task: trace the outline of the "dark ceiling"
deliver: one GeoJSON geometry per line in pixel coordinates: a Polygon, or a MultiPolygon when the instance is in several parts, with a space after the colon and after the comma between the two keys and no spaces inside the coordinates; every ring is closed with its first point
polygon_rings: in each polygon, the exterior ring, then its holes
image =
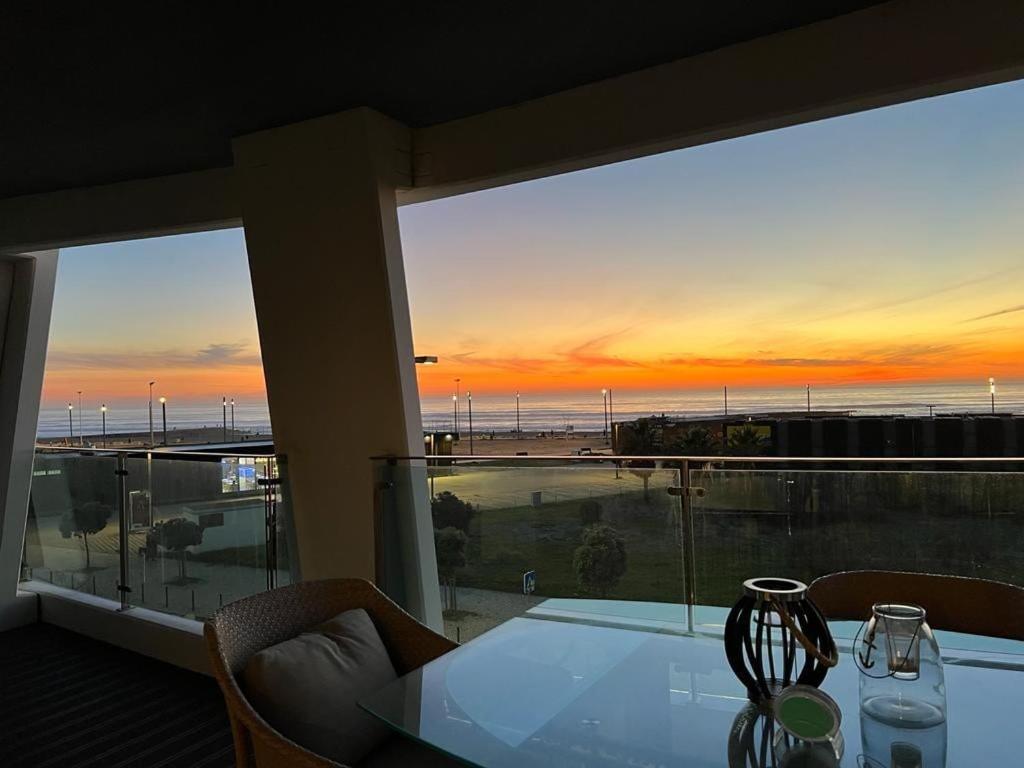
{"type": "Polygon", "coordinates": [[[644,2],[616,0],[547,0],[543,2],[335,2],[323,10],[310,3],[146,2],[115,7],[107,3],[43,3],[22,0],[5,3],[0,13],[0,197],[90,185],[230,165],[231,137],[365,104],[413,126],[424,126],[500,107],[853,11],[876,3],[862,0],[729,0],[644,2]]]}

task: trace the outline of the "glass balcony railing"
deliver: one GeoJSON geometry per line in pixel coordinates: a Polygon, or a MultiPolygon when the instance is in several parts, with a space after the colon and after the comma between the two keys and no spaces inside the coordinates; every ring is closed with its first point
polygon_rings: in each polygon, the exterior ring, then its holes
{"type": "Polygon", "coordinates": [[[282,476],[283,457],[208,453],[83,450],[39,448],[35,457],[30,504],[23,556],[22,577],[121,602],[122,608],[141,607],[202,620],[222,604],[290,581],[289,537],[282,476]]]}
{"type": "MultiPolygon", "coordinates": [[[[403,503],[415,493],[429,495],[446,634],[463,642],[523,612],[663,628],[669,631],[719,631],[746,578],[768,575],[790,576],[809,583],[819,576],[842,570],[875,569],[928,572],[989,578],[1024,586],[1024,460],[763,459],[594,457],[425,458],[379,460],[381,530],[387,538],[390,519],[403,520],[403,503]]],[[[947,639],[947,643],[974,643],[983,649],[1024,653],[1024,644],[947,639]]]]}

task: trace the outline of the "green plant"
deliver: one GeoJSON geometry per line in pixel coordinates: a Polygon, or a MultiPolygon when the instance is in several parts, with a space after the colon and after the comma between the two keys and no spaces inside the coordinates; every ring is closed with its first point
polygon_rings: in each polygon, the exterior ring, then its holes
{"type": "Polygon", "coordinates": [[[632,426],[622,431],[622,442],[620,453],[627,455],[654,455],[657,451],[660,436],[651,419],[643,418],[637,420],[632,426]]]}
{"type": "Polygon", "coordinates": [[[434,531],[438,572],[442,579],[447,593],[446,603],[451,610],[457,609],[456,577],[458,571],[467,565],[466,550],[469,539],[466,533],[452,526],[434,531]]]}
{"type": "Polygon", "coordinates": [[[91,501],[67,511],[61,518],[59,526],[62,537],[66,539],[73,535],[82,539],[84,545],[86,557],[86,569],[91,568],[91,558],[88,537],[104,529],[113,509],[108,505],[101,502],[91,501]]]}
{"type": "Polygon", "coordinates": [[[745,425],[738,429],[730,430],[727,444],[728,454],[742,456],[756,456],[765,454],[770,442],[758,429],[751,425],[745,425]]]}
{"type": "Polygon", "coordinates": [[[582,543],[575,551],[573,558],[573,568],[575,572],[579,591],[584,594],[596,595],[603,598],[614,589],[626,571],[626,554],[625,543],[616,529],[606,524],[599,524],[585,529],[582,536],[582,543]]]}
{"type": "Polygon", "coordinates": [[[579,511],[581,524],[585,527],[599,523],[602,517],[602,508],[600,503],[593,499],[587,499],[580,504],[579,511]]]}
{"type": "Polygon", "coordinates": [[[464,501],[450,491],[444,491],[430,499],[434,529],[441,530],[451,527],[462,531],[468,534],[470,520],[476,511],[472,504],[464,501]]]}
{"type": "Polygon", "coordinates": [[[179,553],[179,580],[183,583],[189,580],[187,573],[187,549],[192,546],[197,546],[202,543],[203,531],[197,523],[183,518],[172,518],[156,524],[147,536],[147,547],[158,547],[166,551],[179,553]]]}
{"type": "Polygon", "coordinates": [[[705,456],[716,455],[721,452],[721,442],[710,429],[700,426],[690,427],[683,435],[674,440],[667,448],[666,452],[671,455],[690,456],[705,456]]]}

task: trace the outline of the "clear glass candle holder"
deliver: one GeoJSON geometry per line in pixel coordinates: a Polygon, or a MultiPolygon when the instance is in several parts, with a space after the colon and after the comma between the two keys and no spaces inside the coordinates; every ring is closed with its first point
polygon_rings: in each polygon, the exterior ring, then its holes
{"type": "Polygon", "coordinates": [[[859,684],[861,710],[866,716],[886,724],[901,728],[931,728],[944,722],[946,718],[946,697],[943,668],[939,648],[932,631],[927,623],[925,610],[918,605],[878,603],[873,606],[872,614],[854,651],[861,674],[859,684]]]}

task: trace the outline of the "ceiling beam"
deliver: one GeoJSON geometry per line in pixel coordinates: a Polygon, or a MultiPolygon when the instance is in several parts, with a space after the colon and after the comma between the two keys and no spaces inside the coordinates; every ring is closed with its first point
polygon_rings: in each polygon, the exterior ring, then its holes
{"type": "MultiPolygon", "coordinates": [[[[1024,77],[1024,5],[1017,0],[894,0],[865,10],[475,116],[411,131],[411,182],[398,191],[399,204],[414,203],[595,166],[939,94],[1024,77]]],[[[227,168],[0,200],[0,251],[9,253],[240,225],[241,211],[232,169],[227,168]]]]}
{"type": "Polygon", "coordinates": [[[235,191],[233,169],[225,168],[12,198],[0,200],[0,253],[11,253],[190,232],[241,225],[241,206],[235,191]]]}
{"type": "Polygon", "coordinates": [[[414,134],[414,186],[400,193],[400,203],[418,202],[599,165],[1021,77],[1024,73],[1024,5],[1018,0],[894,0],[868,9],[560,93],[511,107],[417,130],[414,134]]]}

